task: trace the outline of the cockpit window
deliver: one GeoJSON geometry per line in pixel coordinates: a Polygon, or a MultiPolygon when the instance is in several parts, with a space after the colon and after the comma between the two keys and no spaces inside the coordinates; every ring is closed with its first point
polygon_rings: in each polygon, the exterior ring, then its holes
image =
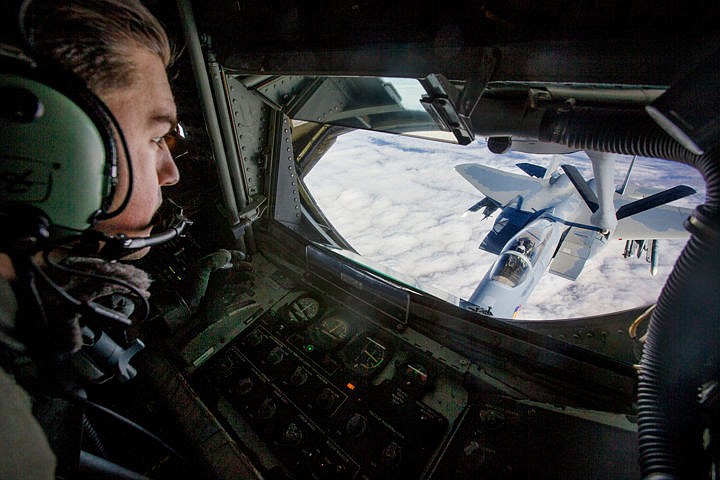
{"type": "Polygon", "coordinates": [[[521,252],[525,251],[522,244],[517,244],[518,249],[509,251],[502,254],[495,266],[491,276],[492,280],[496,281],[511,287],[516,287],[525,281],[530,273],[531,265],[526,256],[521,252]]]}
{"type": "Polygon", "coordinates": [[[528,260],[533,266],[547,244],[548,237],[551,233],[552,229],[552,225],[550,221],[545,219],[540,219],[533,225],[523,230],[521,234],[513,240],[509,242],[505,250],[515,252],[528,260]]]}

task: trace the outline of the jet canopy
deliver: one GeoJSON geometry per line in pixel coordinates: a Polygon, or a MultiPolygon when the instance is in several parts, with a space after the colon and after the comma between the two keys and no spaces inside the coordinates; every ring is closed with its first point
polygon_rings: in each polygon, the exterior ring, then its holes
{"type": "Polygon", "coordinates": [[[515,238],[511,239],[501,253],[491,275],[492,280],[514,287],[524,282],[544,250],[553,231],[553,221],[546,219],[540,219],[519,232],[515,238]]]}
{"type": "Polygon", "coordinates": [[[515,251],[509,251],[503,253],[499,258],[492,273],[492,280],[509,286],[514,287],[524,282],[531,270],[531,267],[527,257],[515,251]]]}

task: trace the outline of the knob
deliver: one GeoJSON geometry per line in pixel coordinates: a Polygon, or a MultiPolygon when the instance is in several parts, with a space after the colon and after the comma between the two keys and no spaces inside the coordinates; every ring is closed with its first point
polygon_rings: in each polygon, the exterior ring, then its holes
{"type": "Polygon", "coordinates": [[[234,363],[232,358],[229,354],[219,359],[213,370],[212,374],[219,380],[222,381],[226,379],[232,375],[234,368],[234,363]]]}
{"type": "Polygon", "coordinates": [[[271,350],[268,354],[266,358],[267,363],[271,365],[277,365],[283,361],[284,357],[284,353],[281,346],[277,346],[271,350]]]}
{"type": "Polygon", "coordinates": [[[303,432],[301,428],[295,423],[291,422],[286,429],[282,435],[281,442],[285,445],[291,447],[297,447],[301,442],[303,438],[303,432]]]}
{"type": "Polygon", "coordinates": [[[315,400],[315,405],[320,408],[324,410],[330,410],[335,405],[336,395],[330,388],[326,387],[320,393],[315,400]]]}
{"type": "Polygon", "coordinates": [[[352,436],[356,438],[360,437],[366,430],[367,426],[367,421],[366,417],[359,413],[354,413],[348,420],[346,424],[346,432],[352,436]]]}
{"type": "Polygon", "coordinates": [[[272,418],[275,414],[277,410],[277,405],[273,399],[268,397],[261,404],[258,409],[257,414],[258,418],[262,420],[268,420],[272,418]]]}
{"type": "Polygon", "coordinates": [[[247,336],[244,343],[250,347],[255,347],[259,345],[264,339],[264,335],[258,330],[260,329],[255,329],[247,336]]]}
{"type": "Polygon", "coordinates": [[[304,385],[307,381],[309,377],[307,370],[301,366],[298,366],[294,371],[291,376],[289,380],[291,385],[298,387],[304,385]]]}
{"type": "Polygon", "coordinates": [[[222,370],[231,370],[234,364],[234,361],[230,353],[228,353],[220,358],[216,367],[222,370]]]}
{"type": "Polygon", "coordinates": [[[246,395],[252,391],[254,387],[254,383],[251,378],[247,377],[237,380],[237,382],[232,389],[232,393],[242,396],[246,395]]]}
{"type": "Polygon", "coordinates": [[[381,455],[381,463],[385,466],[392,469],[398,467],[402,461],[402,447],[397,443],[393,441],[384,448],[381,455]]]}

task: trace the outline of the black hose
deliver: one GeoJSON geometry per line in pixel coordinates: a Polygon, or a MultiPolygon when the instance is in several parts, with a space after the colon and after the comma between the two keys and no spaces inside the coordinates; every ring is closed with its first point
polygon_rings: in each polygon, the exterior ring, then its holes
{"type": "Polygon", "coordinates": [[[668,135],[642,110],[620,110],[583,107],[553,110],[547,112],[541,123],[539,139],[546,142],[559,143],[577,149],[632,155],[672,160],[693,166],[700,172],[706,183],[707,189],[705,206],[716,215],[720,207],[720,162],[718,162],[717,152],[699,156],[693,154],[668,135]],[[598,125],[602,126],[599,132],[598,125]]]}
{"type": "Polygon", "coordinates": [[[661,293],[651,319],[641,362],[638,386],[638,417],[640,460],[643,477],[649,479],[703,478],[705,466],[702,441],[703,429],[701,406],[698,401],[698,388],[718,369],[720,346],[720,296],[717,291],[720,268],[720,148],[697,157],[669,136],[642,110],[615,110],[569,107],[547,112],[541,125],[540,140],[564,144],[573,148],[673,160],[690,165],[699,170],[707,185],[705,205],[698,206],[685,225],[691,235],[661,293]]]}

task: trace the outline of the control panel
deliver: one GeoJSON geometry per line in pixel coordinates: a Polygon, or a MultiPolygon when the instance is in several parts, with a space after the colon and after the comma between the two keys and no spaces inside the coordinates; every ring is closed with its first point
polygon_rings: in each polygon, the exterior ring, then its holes
{"type": "MultiPolygon", "coordinates": [[[[221,449],[216,443],[208,444],[208,462],[212,465],[241,451],[242,462],[269,479],[390,479],[553,478],[634,478],[640,475],[635,456],[637,429],[631,418],[623,414],[585,410],[535,401],[505,386],[507,380],[480,362],[475,363],[420,331],[417,324],[394,321],[394,307],[402,303],[371,281],[361,291],[380,295],[382,301],[376,303],[371,295],[352,296],[347,285],[326,280],[259,255],[253,258],[254,275],[222,270],[213,274],[201,312],[190,326],[169,339],[169,349],[181,364],[183,382],[190,391],[185,400],[177,402],[177,384],[159,385],[188,430],[194,429],[205,411],[212,413],[212,426],[198,431],[195,440],[203,445],[216,437],[206,435],[216,427],[228,441],[221,449]]],[[[217,478],[235,478],[236,471],[231,469],[217,478]]],[[[366,280],[356,275],[351,280],[366,280]]]]}
{"type": "Polygon", "coordinates": [[[625,415],[576,410],[512,399],[505,396],[482,393],[473,400],[464,414],[442,460],[431,477],[439,479],[468,480],[481,478],[504,479],[546,478],[561,479],[579,479],[641,478],[636,457],[636,427],[625,415]]]}
{"type": "Polygon", "coordinates": [[[390,331],[353,311],[332,304],[329,298],[310,292],[293,292],[263,315],[194,372],[193,379],[200,391],[211,392],[229,402],[273,454],[296,478],[371,478],[375,479],[420,478],[449,432],[451,420],[423,400],[434,388],[443,366],[390,331]]]}

